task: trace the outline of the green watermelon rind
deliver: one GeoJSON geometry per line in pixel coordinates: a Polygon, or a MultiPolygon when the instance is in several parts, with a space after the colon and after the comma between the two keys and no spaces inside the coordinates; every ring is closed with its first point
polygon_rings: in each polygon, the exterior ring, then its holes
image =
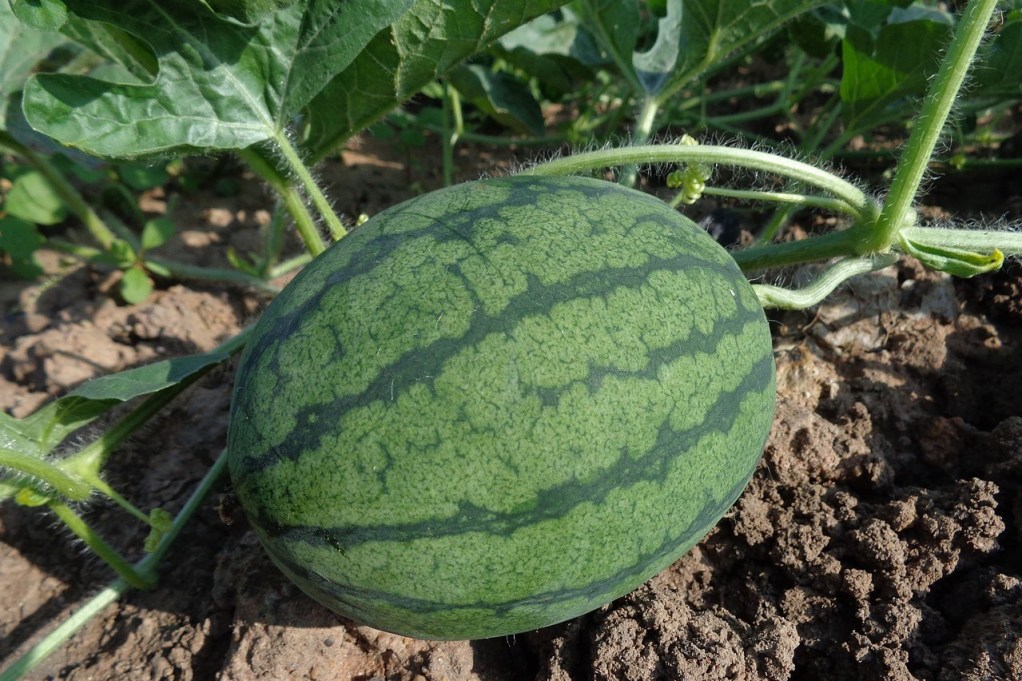
{"type": "Polygon", "coordinates": [[[240,364],[231,413],[228,463],[238,496],[268,554],[304,591],[338,612],[381,629],[424,638],[481,638],[525,631],[581,615],[629,591],[669,565],[707,533],[741,493],[755,468],[773,420],[775,389],[770,331],[755,294],[729,255],[699,228],[653,197],[591,178],[493,178],[433,192],[382,212],[311,263],[274,301],[258,323],[240,364]]]}

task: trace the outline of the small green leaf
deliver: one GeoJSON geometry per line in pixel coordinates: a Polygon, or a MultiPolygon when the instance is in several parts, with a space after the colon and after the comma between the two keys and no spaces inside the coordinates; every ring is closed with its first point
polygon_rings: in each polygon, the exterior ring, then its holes
{"type": "Polygon", "coordinates": [[[143,549],[146,553],[151,553],[156,550],[163,538],[172,527],[174,518],[171,514],[160,508],[155,508],[150,512],[149,519],[151,528],[144,542],[143,549]]]}
{"type": "Polygon", "coordinates": [[[156,392],[180,383],[194,374],[227,359],[229,355],[223,351],[217,350],[207,353],[186,356],[158,362],[90,380],[73,391],[68,395],[92,400],[109,400],[126,401],[136,397],[156,392]]]}
{"type": "Polygon", "coordinates": [[[69,212],[67,206],[42,174],[33,170],[27,170],[16,175],[4,204],[4,210],[11,215],[36,224],[45,225],[57,224],[66,218],[69,212]]]}
{"type": "Polygon", "coordinates": [[[35,224],[10,215],[0,216],[0,253],[6,253],[11,262],[11,267],[19,277],[30,279],[40,276],[43,271],[35,259],[35,252],[45,243],[45,239],[39,232],[35,224]]]}
{"type": "Polygon", "coordinates": [[[151,294],[153,290],[152,283],[147,272],[141,267],[136,266],[125,270],[120,283],[120,293],[125,302],[132,304],[138,304],[145,301],[151,294]]]}
{"type": "Polygon", "coordinates": [[[588,33],[581,29],[577,16],[563,9],[556,18],[552,13],[541,16],[500,38],[490,51],[514,67],[536,79],[545,97],[556,100],[576,92],[582,84],[592,81],[595,74],[589,65],[601,65],[602,59],[599,50],[588,33]]]}
{"type": "Polygon", "coordinates": [[[632,58],[640,34],[641,20],[638,2],[622,2],[618,0],[581,0],[571,6],[576,9],[584,27],[593,37],[595,41],[617,67],[625,78],[637,88],[639,84],[634,68],[632,58]]]}
{"type": "Polygon", "coordinates": [[[120,180],[133,190],[142,191],[161,186],[169,181],[170,177],[165,165],[122,164],[117,167],[117,173],[120,180]]]}
{"type": "Polygon", "coordinates": [[[137,262],[137,256],[131,245],[122,239],[117,239],[112,243],[108,252],[103,254],[100,259],[122,269],[130,267],[137,262]]]}
{"type": "Polygon", "coordinates": [[[741,3],[718,0],[686,0],[680,42],[680,51],[677,67],[664,89],[665,94],[675,92],[703,72],[706,68],[746,45],[762,39],[794,18],[826,3],[819,0],[770,0],[766,2],[741,3]]]}
{"type": "Polygon", "coordinates": [[[980,253],[949,247],[917,243],[902,237],[900,244],[904,250],[928,267],[935,270],[945,272],[957,277],[968,278],[1000,269],[1003,264],[1004,256],[1002,252],[996,249],[990,253],[980,253]]]}
{"type": "MultiPolygon", "coordinates": [[[[501,48],[510,52],[521,49],[530,52],[535,55],[568,57],[586,66],[598,66],[604,63],[598,47],[590,33],[583,28],[580,16],[566,7],[558,11],[540,16],[501,37],[498,42],[501,48]]],[[[627,3],[620,3],[621,7],[628,8],[627,3]]],[[[618,26],[618,31],[623,32],[622,26],[618,26]]]]}
{"type": "Polygon", "coordinates": [[[144,251],[150,251],[157,248],[167,242],[174,234],[176,230],[173,222],[168,217],[159,217],[148,220],[143,227],[141,244],[144,251]]]}
{"type": "Polygon", "coordinates": [[[42,494],[30,487],[23,487],[18,490],[14,496],[15,502],[20,505],[26,507],[39,507],[48,504],[52,499],[48,496],[42,494]]]}

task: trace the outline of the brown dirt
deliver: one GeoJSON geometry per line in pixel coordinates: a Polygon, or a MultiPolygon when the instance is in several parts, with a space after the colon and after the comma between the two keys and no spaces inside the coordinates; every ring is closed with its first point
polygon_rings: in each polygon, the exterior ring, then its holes
{"type": "MultiPolygon", "coordinates": [[[[736,506],[695,550],[635,592],[578,620],[510,638],[469,642],[425,642],[387,634],[343,620],[306,598],[271,565],[234,505],[226,482],[179,539],[156,590],[132,593],[97,617],[28,678],[37,679],[407,680],[760,679],[1022,679],[1022,309],[1022,270],[1017,267],[969,282],[955,282],[908,263],[857,281],[811,314],[773,313],[780,396],[775,426],[756,476],[736,506]]],[[[265,301],[258,296],[219,286],[167,285],[141,306],[117,305],[103,274],[76,267],[54,286],[3,285],[4,324],[0,337],[0,406],[19,417],[91,376],[210,347],[243,327],[265,301]]],[[[109,581],[111,572],[44,514],[8,503],[0,508],[0,661],[13,659],[109,581]]],[[[140,503],[176,511],[224,444],[232,369],[222,368],[207,376],[117,452],[107,471],[110,481],[140,503]]],[[[261,190],[249,187],[229,201],[191,196],[177,218],[186,228],[172,246],[175,255],[220,265],[226,246],[252,244],[268,200],[261,190]]],[[[328,176],[349,217],[375,210],[437,183],[430,170],[354,153],[328,176]]],[[[83,511],[117,547],[139,547],[144,532],[108,504],[94,503],[83,511]]],[[[489,159],[470,158],[465,168],[493,167],[489,159]]],[[[76,436],[75,443],[87,442],[95,430],[76,436]]]]}

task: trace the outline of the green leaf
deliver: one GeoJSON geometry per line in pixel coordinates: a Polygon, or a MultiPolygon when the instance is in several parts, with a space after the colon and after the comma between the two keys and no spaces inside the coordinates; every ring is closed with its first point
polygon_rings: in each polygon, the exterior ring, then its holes
{"type": "Polygon", "coordinates": [[[142,249],[147,251],[155,249],[164,244],[175,234],[175,225],[168,217],[160,217],[148,220],[143,227],[141,243],[142,249]]]}
{"type": "Polygon", "coordinates": [[[581,29],[578,18],[572,13],[562,10],[560,18],[550,14],[543,15],[505,35],[491,49],[494,54],[518,69],[535,78],[543,93],[548,99],[555,100],[577,91],[581,84],[591,81],[595,74],[590,67],[602,64],[600,52],[589,33],[581,29]]]}
{"type": "Polygon", "coordinates": [[[909,21],[885,24],[876,35],[858,26],[850,25],[842,45],[843,65],[840,93],[846,127],[855,130],[867,130],[882,123],[904,117],[908,111],[906,106],[912,97],[923,96],[930,78],[937,71],[943,50],[951,36],[951,25],[947,22],[924,18],[909,21]]]}
{"type": "Polygon", "coordinates": [[[970,278],[977,275],[999,270],[1003,264],[1004,256],[1002,252],[996,249],[990,253],[979,253],[951,247],[923,244],[902,238],[900,244],[904,250],[928,267],[935,270],[945,272],[957,277],[970,278]]]}
{"type": "Polygon", "coordinates": [[[144,550],[147,554],[155,551],[163,537],[169,532],[173,524],[174,517],[166,511],[160,508],[155,508],[150,512],[149,519],[151,529],[144,542],[144,550]]]}
{"type": "Polygon", "coordinates": [[[239,22],[251,25],[256,23],[272,11],[283,8],[290,4],[292,0],[197,0],[219,15],[236,19],[239,22]]]}
{"type": "Polygon", "coordinates": [[[52,225],[61,222],[68,214],[68,207],[42,174],[34,170],[29,170],[16,174],[4,204],[4,210],[9,214],[27,221],[42,225],[52,225]]]}
{"type": "Polygon", "coordinates": [[[110,61],[95,68],[89,73],[92,77],[110,81],[139,84],[150,82],[158,74],[159,66],[156,56],[148,45],[142,40],[111,24],[98,21],[89,21],[73,14],[62,30],[63,35],[110,61]],[[115,65],[124,69],[118,73],[111,73],[115,65]]]}
{"type": "Polygon", "coordinates": [[[41,74],[30,79],[25,88],[25,113],[32,126],[64,143],[103,157],[134,158],[202,150],[240,149],[279,136],[305,104],[357,56],[378,31],[398,18],[412,0],[305,0],[265,14],[256,26],[247,26],[215,14],[204,5],[160,2],[156,0],[67,0],[68,7],[77,18],[108,23],[146,42],[157,57],[159,69],[154,81],[145,84],[115,83],[84,76],[41,74]]]}
{"type": "Polygon", "coordinates": [[[309,130],[305,144],[314,158],[321,158],[350,136],[382,118],[401,102],[417,93],[426,85],[512,29],[541,14],[564,4],[567,0],[451,0],[441,3],[430,0],[415,0],[410,10],[391,26],[374,37],[349,67],[336,76],[309,105],[309,130]]]}
{"type": "Polygon", "coordinates": [[[34,279],[44,272],[35,259],[34,253],[45,243],[45,239],[39,232],[35,224],[9,215],[0,216],[0,253],[6,253],[11,263],[11,267],[18,276],[27,279],[34,279]]]}
{"type": "Polygon", "coordinates": [[[974,85],[967,94],[971,96],[1016,97],[1022,95],[1022,80],[1019,76],[1022,71],[1022,12],[1015,12],[1008,17],[995,38],[981,48],[980,56],[974,67],[974,85]]]}
{"type": "Polygon", "coordinates": [[[144,302],[151,294],[153,290],[152,282],[144,268],[137,266],[128,269],[124,271],[120,284],[120,293],[125,302],[132,304],[138,304],[144,302]]]}
{"type": "Polygon", "coordinates": [[[566,8],[542,15],[502,36],[497,43],[505,50],[510,51],[522,48],[536,55],[557,55],[571,58],[587,66],[595,66],[604,63],[599,50],[590,33],[583,28],[580,16],[566,8]]]}
{"type": "Polygon", "coordinates": [[[814,58],[823,59],[832,54],[838,42],[845,38],[848,17],[839,7],[831,6],[825,6],[799,16],[789,26],[790,37],[801,49],[814,58]]]}
{"type": "Polygon", "coordinates": [[[633,66],[645,91],[650,94],[656,94],[664,87],[677,64],[678,60],[683,18],[683,0],[667,0],[666,7],[667,11],[665,16],[658,20],[658,32],[653,46],[646,52],[634,52],[632,56],[633,66]]]}
{"type": "Polygon", "coordinates": [[[22,420],[0,412],[0,446],[36,456],[42,456],[48,453],[73,431],[87,424],[117,404],[141,396],[151,394],[180,383],[193,375],[227,359],[230,354],[220,349],[211,352],[166,360],[89,380],[68,394],[53,401],[22,420]]]}
{"type": "Polygon", "coordinates": [[[67,20],[67,8],[62,0],[11,0],[10,5],[15,16],[26,25],[40,31],[59,31],[67,20]]]}
{"type": "Polygon", "coordinates": [[[7,2],[0,1],[0,130],[8,130],[7,111],[20,109],[20,91],[35,67],[56,47],[67,41],[57,33],[46,33],[29,28],[18,20],[7,2]]]}
{"type": "MultiPolygon", "coordinates": [[[[677,37],[678,52],[673,69],[664,82],[659,84],[658,99],[665,100],[703,74],[715,64],[737,50],[761,40],[790,20],[823,4],[822,0],[770,0],[752,3],[717,0],[683,0],[680,15],[680,31],[676,33],[672,24],[668,24],[669,38],[677,37]]],[[[660,64],[650,73],[656,73],[669,61],[670,49],[666,44],[658,48],[651,63],[660,64]]],[[[673,2],[668,2],[669,11],[673,2]]]]}
{"type": "Polygon", "coordinates": [[[640,34],[641,20],[638,3],[630,0],[578,0],[573,5],[584,26],[624,77],[630,82],[637,92],[642,88],[635,73],[632,58],[640,34]]]}
{"type": "Polygon", "coordinates": [[[143,191],[161,186],[170,180],[170,176],[165,165],[119,164],[117,168],[117,175],[122,182],[132,189],[138,191],[143,191]]]}
{"type": "Polygon", "coordinates": [[[459,66],[448,74],[450,82],[462,96],[488,115],[503,125],[521,132],[539,135],[543,133],[545,126],[540,106],[526,84],[512,75],[505,72],[495,73],[480,64],[459,66]]]}

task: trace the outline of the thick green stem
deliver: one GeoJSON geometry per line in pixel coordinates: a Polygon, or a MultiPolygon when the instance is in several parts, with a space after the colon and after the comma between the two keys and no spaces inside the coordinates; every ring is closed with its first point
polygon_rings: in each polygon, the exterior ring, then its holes
{"type": "Polygon", "coordinates": [[[970,229],[910,227],[902,230],[900,235],[914,243],[927,246],[952,248],[976,252],[991,252],[998,250],[1007,255],[1022,256],[1022,232],[970,229]]]}
{"type": "Polygon", "coordinates": [[[315,221],[300,193],[288,180],[279,173],[275,167],[253,148],[239,150],[239,154],[251,168],[272,186],[281,198],[285,208],[294,220],[295,226],[309,253],[314,257],[323,252],[326,246],[318,231],[315,221]]]}
{"type": "Polygon", "coordinates": [[[788,242],[772,243],[731,252],[732,257],[743,271],[748,273],[768,269],[831,259],[861,252],[861,238],[856,231],[850,229],[841,231],[827,233],[802,240],[788,242]]]}
{"type": "Polygon", "coordinates": [[[153,578],[141,573],[133,566],[125,560],[123,556],[108,544],[79,516],[63,503],[52,501],[47,505],[72,532],[82,540],[93,551],[102,558],[129,584],[137,588],[146,589],[151,588],[154,582],[153,578]]]}
{"type": "Polygon", "coordinates": [[[918,119],[913,129],[875,226],[870,235],[870,249],[880,252],[887,250],[897,241],[899,232],[906,227],[912,213],[912,205],[956,98],[997,4],[997,0],[972,0],[966,6],[954,37],[926,96],[918,119]]]}
{"type": "Polygon", "coordinates": [[[65,498],[76,501],[85,500],[93,492],[93,487],[81,479],[71,475],[57,465],[39,457],[29,455],[12,449],[0,448],[0,467],[5,467],[38,480],[51,487],[65,498]]]}
{"type": "Polygon", "coordinates": [[[893,265],[897,260],[897,256],[889,254],[865,258],[847,258],[837,262],[816,278],[810,285],[794,290],[770,285],[754,284],[753,287],[763,308],[794,309],[805,309],[819,303],[843,283],[853,277],[893,265]]]}
{"type": "Polygon", "coordinates": [[[609,149],[576,154],[536,165],[522,173],[528,175],[565,175],[592,171],[597,169],[621,165],[645,163],[655,164],[702,163],[739,167],[780,175],[829,192],[846,204],[850,210],[862,220],[867,220],[875,214],[875,206],[862,190],[850,183],[830,173],[805,163],[768,153],[745,149],[711,145],[675,145],[647,145],[609,149]]]}
{"type": "Polygon", "coordinates": [[[300,156],[284,132],[279,132],[274,139],[275,143],[291,170],[297,178],[329,230],[334,240],[338,240],[344,237],[347,232],[323,192],[300,156]]]}

